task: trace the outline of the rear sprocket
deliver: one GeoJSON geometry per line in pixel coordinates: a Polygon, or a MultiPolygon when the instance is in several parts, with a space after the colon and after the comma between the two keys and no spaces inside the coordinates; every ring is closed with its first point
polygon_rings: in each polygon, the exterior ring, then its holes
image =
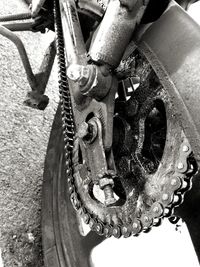
{"type": "Polygon", "coordinates": [[[100,235],[119,237],[121,236],[128,237],[132,235],[137,235],[142,231],[149,231],[153,225],[159,225],[163,217],[171,217],[173,214],[173,208],[181,204],[184,194],[191,187],[191,177],[195,170],[190,144],[184,134],[178,120],[173,111],[173,104],[164,88],[161,85],[153,70],[145,59],[138,51],[134,51],[122,65],[117,70],[123,78],[119,84],[119,88],[115,103],[113,150],[115,162],[117,169],[117,176],[114,180],[114,191],[118,200],[115,204],[108,206],[104,205],[104,197],[101,193],[101,190],[93,182],[90,171],[92,167],[84,156],[86,154],[83,147],[78,137],[75,138],[73,154],[73,177],[68,179],[70,184],[72,204],[88,225],[100,235]],[[139,83],[137,88],[133,83],[138,79],[139,83]]]}

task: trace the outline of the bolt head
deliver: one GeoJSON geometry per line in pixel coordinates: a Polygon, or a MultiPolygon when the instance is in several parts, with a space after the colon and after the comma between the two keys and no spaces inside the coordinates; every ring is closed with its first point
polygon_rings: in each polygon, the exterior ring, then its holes
{"type": "Polygon", "coordinates": [[[67,76],[70,80],[75,81],[75,82],[79,80],[81,75],[81,66],[77,64],[72,64],[68,67],[67,72],[67,76]]]}
{"type": "Polygon", "coordinates": [[[79,82],[80,85],[83,86],[86,84],[90,77],[90,67],[76,64],[72,64],[68,67],[67,72],[67,77],[71,80],[75,82],[79,82]]]}

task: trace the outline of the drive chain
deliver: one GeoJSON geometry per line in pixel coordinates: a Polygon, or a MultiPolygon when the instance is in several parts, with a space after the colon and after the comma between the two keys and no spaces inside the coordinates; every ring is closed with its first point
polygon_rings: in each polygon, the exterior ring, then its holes
{"type": "Polygon", "coordinates": [[[184,137],[179,153],[179,157],[177,165],[173,175],[168,179],[166,183],[162,185],[162,189],[159,196],[147,213],[143,214],[129,223],[121,225],[110,224],[102,222],[96,215],[91,214],[83,204],[78,193],[73,176],[73,154],[78,151],[73,151],[75,139],[75,125],[73,115],[73,110],[67,78],[66,71],[65,52],[60,13],[58,1],[54,1],[55,28],[56,34],[57,55],[59,68],[59,87],[62,119],[63,133],[65,146],[66,172],[70,197],[73,207],[82,218],[84,222],[90,226],[90,228],[98,234],[107,237],[113,236],[117,238],[122,236],[126,238],[132,235],[137,235],[141,232],[147,232],[154,226],[159,226],[163,217],[172,217],[174,208],[182,203],[185,193],[191,186],[191,178],[193,174],[193,165],[190,163],[189,158],[192,152],[188,140],[184,137]]]}

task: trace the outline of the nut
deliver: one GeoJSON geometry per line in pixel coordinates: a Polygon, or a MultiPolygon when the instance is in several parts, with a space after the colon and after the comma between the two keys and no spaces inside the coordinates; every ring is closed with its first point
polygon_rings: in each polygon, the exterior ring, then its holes
{"type": "Polygon", "coordinates": [[[91,73],[90,68],[89,66],[85,66],[76,64],[72,64],[68,67],[67,72],[67,77],[71,80],[75,82],[78,82],[80,86],[84,86],[88,81],[90,77],[91,73]]]}

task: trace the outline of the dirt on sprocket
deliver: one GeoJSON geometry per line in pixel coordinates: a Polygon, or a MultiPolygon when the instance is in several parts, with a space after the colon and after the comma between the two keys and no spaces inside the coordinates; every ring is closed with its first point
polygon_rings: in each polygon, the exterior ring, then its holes
{"type": "MultiPolygon", "coordinates": [[[[34,110],[23,105],[27,92],[31,90],[27,81],[25,72],[16,48],[9,40],[0,35],[0,246],[2,253],[4,267],[12,267],[16,266],[31,267],[39,267],[43,266],[41,241],[41,193],[44,159],[52,121],[57,106],[58,100],[57,71],[54,67],[46,92],[50,99],[50,103],[45,111],[34,110]]],[[[42,61],[42,56],[49,43],[49,33],[47,34],[25,32],[23,33],[17,33],[22,39],[27,50],[35,74],[36,73],[42,61]]],[[[0,15],[21,13],[27,10],[27,6],[23,1],[17,0],[0,0],[0,15]]]]}

